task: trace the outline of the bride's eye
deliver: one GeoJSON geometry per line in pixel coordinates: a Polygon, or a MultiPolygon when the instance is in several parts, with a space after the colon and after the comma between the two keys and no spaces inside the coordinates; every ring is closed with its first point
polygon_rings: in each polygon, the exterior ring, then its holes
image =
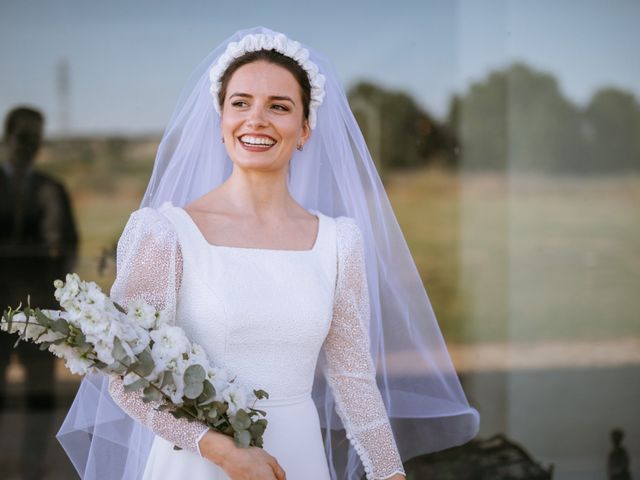
{"type": "Polygon", "coordinates": [[[247,106],[247,102],[246,102],[242,100],[237,100],[231,103],[233,104],[230,104],[234,107],[243,107],[247,106]]]}
{"type": "Polygon", "coordinates": [[[285,105],[281,104],[274,104],[273,103],[272,108],[279,111],[287,112],[291,109],[285,105]]]}

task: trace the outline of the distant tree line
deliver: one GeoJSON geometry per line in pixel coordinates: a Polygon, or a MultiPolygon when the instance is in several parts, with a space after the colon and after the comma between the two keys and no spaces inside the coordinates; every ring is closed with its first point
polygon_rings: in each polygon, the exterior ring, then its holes
{"type": "Polygon", "coordinates": [[[523,63],[516,63],[507,68],[491,73],[487,78],[474,84],[464,93],[451,99],[446,122],[437,122],[406,93],[387,90],[370,83],[359,83],[349,90],[350,102],[379,166],[386,168],[411,167],[438,163],[454,168],[462,165],[465,169],[490,170],[518,170],[561,173],[601,173],[640,170],[640,105],[632,94],[618,88],[603,88],[595,93],[585,108],[576,106],[562,94],[554,77],[549,74],[535,71],[523,63]]]}

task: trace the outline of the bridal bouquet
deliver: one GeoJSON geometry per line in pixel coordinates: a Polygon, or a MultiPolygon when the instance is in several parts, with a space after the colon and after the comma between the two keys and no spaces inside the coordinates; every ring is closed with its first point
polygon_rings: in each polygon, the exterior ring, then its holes
{"type": "Polygon", "coordinates": [[[16,345],[22,340],[30,341],[64,359],[67,367],[73,373],[82,375],[95,372],[120,375],[126,391],[141,391],[144,402],[160,402],[158,409],[168,409],[175,417],[202,422],[214,430],[233,437],[238,447],[263,446],[262,436],[267,425],[266,412],[250,407],[257,399],[269,397],[264,390],[251,390],[229,378],[225,371],[212,365],[202,347],[190,341],[181,328],[170,324],[166,314],[141,301],[132,302],[126,311],[102,292],[95,283],[82,281],[77,274],[68,274],[65,282],[58,280],[54,283],[56,298],[63,310],[43,310],[32,307],[9,309],[3,313],[0,324],[2,330],[19,335],[16,345]]]}

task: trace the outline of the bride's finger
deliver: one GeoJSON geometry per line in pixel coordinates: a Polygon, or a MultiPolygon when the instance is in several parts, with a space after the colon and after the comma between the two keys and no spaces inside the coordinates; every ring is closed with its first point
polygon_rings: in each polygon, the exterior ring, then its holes
{"type": "Polygon", "coordinates": [[[275,459],[274,460],[272,466],[272,468],[277,480],[286,480],[286,476],[285,472],[275,459]]]}

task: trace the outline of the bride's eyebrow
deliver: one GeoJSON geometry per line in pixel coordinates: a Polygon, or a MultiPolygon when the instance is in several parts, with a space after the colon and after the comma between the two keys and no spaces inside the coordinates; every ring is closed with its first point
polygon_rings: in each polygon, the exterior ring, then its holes
{"type": "MultiPolygon", "coordinates": [[[[296,105],[292,98],[288,96],[279,95],[276,95],[272,96],[268,96],[269,100],[286,101],[290,102],[294,105],[296,105]]],[[[253,98],[253,96],[247,93],[240,92],[236,92],[229,96],[230,99],[235,97],[248,98],[253,98]]]]}
{"type": "Polygon", "coordinates": [[[295,102],[290,97],[286,96],[270,96],[269,99],[271,100],[288,101],[295,105],[295,102]]]}

